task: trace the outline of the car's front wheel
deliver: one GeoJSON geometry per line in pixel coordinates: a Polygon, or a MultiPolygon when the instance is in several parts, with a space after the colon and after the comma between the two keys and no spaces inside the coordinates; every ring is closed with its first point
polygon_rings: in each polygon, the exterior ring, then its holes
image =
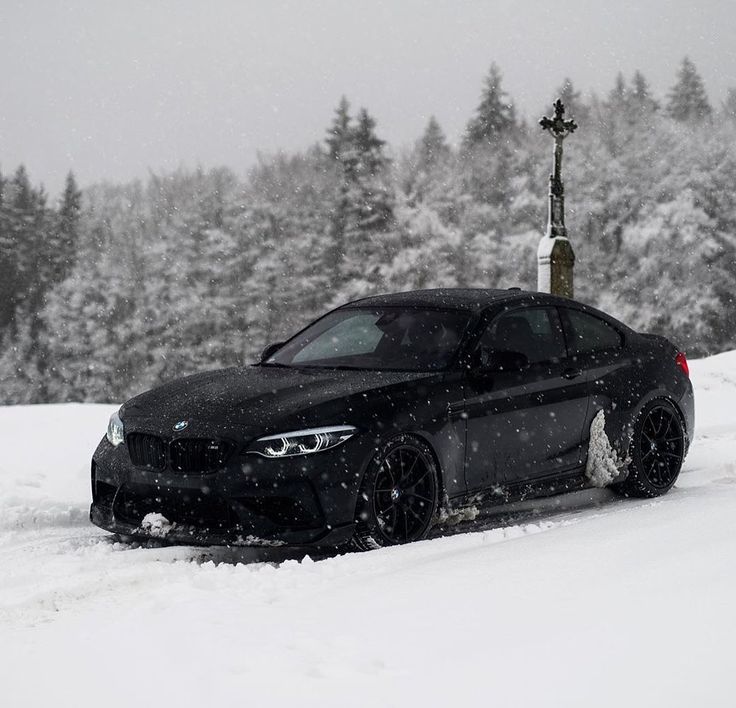
{"type": "Polygon", "coordinates": [[[641,411],[634,422],[630,451],[629,475],[624,481],[614,486],[614,490],[625,496],[649,498],[664,494],[674,485],[679,475],[686,449],[684,427],[679,413],[672,403],[665,399],[657,399],[646,405],[641,411]]]}
{"type": "Polygon", "coordinates": [[[359,494],[356,512],[356,523],[352,546],[359,550],[367,550],[419,540],[425,537],[430,529],[437,510],[439,497],[438,468],[431,450],[423,441],[411,435],[400,435],[391,439],[380,448],[368,466],[359,494]]]}

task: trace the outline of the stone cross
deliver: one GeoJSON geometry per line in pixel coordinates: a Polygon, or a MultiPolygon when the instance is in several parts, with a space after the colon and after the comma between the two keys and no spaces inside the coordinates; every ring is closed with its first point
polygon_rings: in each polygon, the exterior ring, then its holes
{"type": "Polygon", "coordinates": [[[578,126],[573,119],[564,120],[564,104],[559,98],[554,104],[554,118],[544,117],[539,121],[540,126],[553,136],[555,144],[553,173],[549,178],[549,202],[547,232],[540,242],[538,250],[538,290],[573,298],[573,272],[575,256],[567,235],[564,218],[564,187],[561,175],[564,139],[576,130],[578,126]]]}

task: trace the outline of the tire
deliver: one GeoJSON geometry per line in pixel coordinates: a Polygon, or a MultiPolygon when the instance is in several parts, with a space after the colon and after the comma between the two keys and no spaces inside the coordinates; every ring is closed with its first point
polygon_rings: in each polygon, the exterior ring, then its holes
{"type": "Polygon", "coordinates": [[[426,443],[411,435],[400,435],[390,439],[379,448],[367,468],[359,493],[356,508],[356,525],[351,547],[356,550],[369,550],[416,541],[425,538],[431,527],[437,512],[439,496],[439,470],[432,451],[426,443]]]}
{"type": "Polygon", "coordinates": [[[685,453],[685,433],[681,415],[674,405],[667,399],[655,399],[644,406],[634,421],[632,428],[633,432],[629,450],[631,460],[628,477],[622,482],[612,486],[613,490],[625,497],[652,498],[665,494],[675,483],[679,475],[685,453]]]}

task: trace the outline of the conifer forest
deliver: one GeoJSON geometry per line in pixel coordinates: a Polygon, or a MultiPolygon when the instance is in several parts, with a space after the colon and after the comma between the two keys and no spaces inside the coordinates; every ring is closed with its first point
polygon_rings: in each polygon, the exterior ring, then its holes
{"type": "Polygon", "coordinates": [[[414,145],[387,145],[369,109],[351,104],[348,96],[325,114],[325,131],[300,153],[263,156],[245,179],[226,167],[154,174],[126,184],[101,183],[80,190],[71,172],[60,197],[51,199],[24,168],[4,165],[0,184],[0,403],[119,401],[163,381],[195,371],[254,362],[266,344],[285,338],[331,307],[370,293],[437,287],[536,287],[536,248],[545,227],[552,143],[536,123],[558,95],[581,128],[565,145],[566,222],[576,253],[576,298],[602,308],[637,329],[667,335],[693,357],[736,348],[736,88],[720,106],[712,104],[696,68],[687,58],[673,72],[672,89],[665,95],[653,95],[644,74],[616,78],[607,96],[582,95],[567,78],[536,116],[520,117],[496,64],[490,68],[460,144],[450,144],[437,120],[430,118],[414,145]]]}

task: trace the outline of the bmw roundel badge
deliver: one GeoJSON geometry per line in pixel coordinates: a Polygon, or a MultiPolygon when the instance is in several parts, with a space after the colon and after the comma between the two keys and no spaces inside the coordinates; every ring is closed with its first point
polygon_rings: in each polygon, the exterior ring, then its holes
{"type": "Polygon", "coordinates": [[[174,424],[173,429],[173,430],[178,432],[183,430],[187,428],[189,424],[185,419],[174,424]]]}

